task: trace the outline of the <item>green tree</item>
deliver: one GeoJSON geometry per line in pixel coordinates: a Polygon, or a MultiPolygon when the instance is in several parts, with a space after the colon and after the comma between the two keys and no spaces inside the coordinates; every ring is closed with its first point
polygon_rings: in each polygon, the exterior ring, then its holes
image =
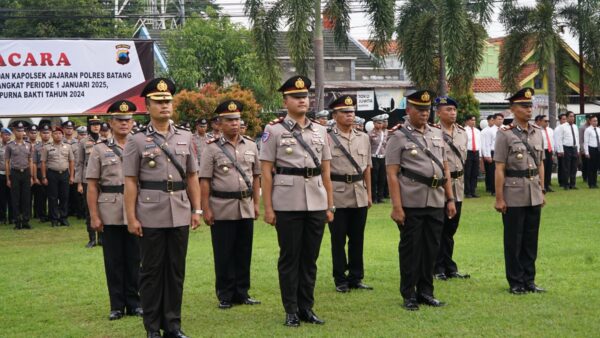
{"type": "Polygon", "coordinates": [[[58,38],[63,37],[68,38],[72,37],[83,38],[124,37],[131,36],[133,31],[115,18],[110,6],[104,5],[96,0],[3,0],[2,11],[0,15],[0,36],[15,38],[58,38]]]}
{"type": "Polygon", "coordinates": [[[472,84],[476,73],[483,60],[484,44],[487,34],[484,27],[491,19],[493,8],[493,0],[409,0],[399,8],[399,18],[396,30],[399,44],[398,54],[410,77],[417,87],[435,89],[439,95],[446,95],[449,84],[455,94],[460,96],[468,94],[472,89],[472,84]]]}
{"type": "MultiPolygon", "coordinates": [[[[245,13],[249,15],[252,26],[253,36],[257,49],[257,53],[262,62],[267,65],[272,91],[280,83],[279,70],[279,64],[276,59],[278,53],[274,48],[278,31],[283,22],[288,28],[287,41],[291,59],[299,74],[308,75],[310,57],[314,55],[315,85],[315,90],[317,101],[316,110],[324,110],[324,69],[323,46],[322,4],[321,0],[279,0],[269,3],[268,8],[262,0],[246,0],[245,13]]],[[[380,58],[386,54],[386,48],[393,34],[394,8],[394,0],[363,0],[363,4],[372,28],[371,38],[372,44],[371,48],[376,58],[380,58]]],[[[340,47],[347,46],[347,37],[350,27],[350,0],[330,0],[325,3],[325,13],[328,19],[332,21],[336,44],[340,47]]]]}
{"type": "Polygon", "coordinates": [[[208,9],[206,18],[193,17],[187,20],[186,24],[183,28],[165,33],[165,41],[167,48],[170,76],[175,80],[179,87],[190,90],[196,89],[203,84],[212,83],[222,86],[235,81],[244,88],[252,89],[261,105],[267,109],[278,106],[280,99],[269,90],[270,86],[265,71],[266,67],[258,58],[251,43],[250,32],[239,25],[231,23],[230,19],[226,17],[220,17],[216,11],[208,9]]]}

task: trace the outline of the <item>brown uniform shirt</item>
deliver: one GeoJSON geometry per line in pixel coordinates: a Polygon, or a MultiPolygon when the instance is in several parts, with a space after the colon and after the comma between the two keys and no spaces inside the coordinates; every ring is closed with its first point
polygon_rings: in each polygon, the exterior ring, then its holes
{"type": "Polygon", "coordinates": [[[41,155],[44,144],[42,141],[38,141],[34,144],[33,149],[33,153],[32,157],[33,163],[37,165],[38,170],[40,169],[41,161],[41,155]]]}
{"type": "Polygon", "coordinates": [[[5,155],[8,144],[9,143],[5,144],[1,141],[0,142],[0,163],[2,164],[0,167],[0,173],[1,175],[5,175],[6,174],[5,169],[5,155]]]}
{"type": "MultiPolygon", "coordinates": [[[[122,167],[122,158],[112,149],[115,147],[123,154],[123,149],[112,138],[104,142],[98,143],[93,147],[86,171],[86,179],[98,179],[98,184],[102,186],[120,186],[124,184],[124,179],[122,167]]],[[[110,225],[125,225],[126,221],[123,197],[123,193],[112,193],[102,192],[99,186],[98,207],[99,213],[103,224],[110,225]]]]}
{"type": "MultiPolygon", "coordinates": [[[[237,161],[252,184],[253,176],[260,176],[261,170],[258,155],[258,150],[256,144],[250,139],[241,136],[236,147],[223,137],[205,145],[205,149],[203,153],[203,159],[200,165],[199,173],[199,177],[211,179],[210,184],[211,190],[223,192],[233,192],[244,191],[249,189],[242,176],[235,167],[231,160],[227,157],[216,143],[219,142],[237,161]]],[[[215,220],[236,220],[254,218],[254,206],[252,198],[238,199],[227,199],[210,196],[209,201],[210,206],[213,211],[215,220]]]]}
{"type": "Polygon", "coordinates": [[[60,171],[60,172],[68,170],[70,161],[74,161],[74,157],[71,146],[65,143],[61,143],[57,145],[53,142],[49,142],[42,147],[41,157],[41,161],[46,163],[46,168],[56,171],[60,171]]]}
{"type": "MultiPolygon", "coordinates": [[[[151,122],[147,127],[129,137],[123,155],[123,170],[124,176],[136,177],[141,181],[164,181],[171,180],[177,182],[186,181],[186,177],[181,177],[176,168],[161,149],[153,141],[154,135],[160,144],[166,142],[166,146],[187,173],[198,171],[196,155],[193,146],[192,133],[186,130],[177,128],[171,125],[166,137],[155,131],[151,122]],[[148,166],[151,160],[157,164],[153,167],[148,166]]],[[[169,228],[189,225],[191,217],[191,205],[186,190],[167,192],[156,190],[139,189],[136,207],[136,215],[143,227],[154,228],[169,228]]]]}
{"type": "Polygon", "coordinates": [[[193,134],[193,139],[196,151],[198,163],[198,167],[202,166],[201,165],[201,155],[204,149],[207,145],[207,141],[210,140],[210,139],[206,133],[204,136],[200,136],[196,133],[193,134]]]}
{"type": "MultiPolygon", "coordinates": [[[[530,123],[528,130],[524,130],[517,126],[512,126],[500,128],[497,134],[495,146],[494,161],[496,162],[505,163],[505,170],[522,170],[535,169],[536,165],[533,157],[528,152],[522,140],[527,142],[533,150],[540,164],[541,164],[544,158],[543,138],[541,129],[537,126],[530,123]],[[513,128],[517,130],[520,136],[514,135],[513,128]]],[[[505,181],[503,190],[505,202],[508,207],[513,207],[534,206],[542,204],[543,200],[543,195],[539,175],[532,178],[520,177],[505,177],[505,181]]]]}
{"type": "MultiPolygon", "coordinates": [[[[402,131],[396,130],[389,138],[386,151],[386,165],[400,165],[400,168],[405,168],[426,177],[434,177],[435,174],[439,179],[443,177],[443,170],[413,142],[409,140],[402,131]]],[[[399,171],[398,177],[401,189],[401,199],[403,207],[412,208],[423,208],[428,207],[443,208],[445,203],[444,187],[440,185],[436,189],[406,177],[399,171]]],[[[440,129],[426,125],[423,134],[416,129],[407,121],[401,128],[405,128],[424,146],[430,149],[433,154],[442,163],[448,159],[445,150],[445,143],[440,129]]]]}
{"type": "MultiPolygon", "coordinates": [[[[275,167],[316,168],[312,158],[297,141],[292,134],[281,124],[286,123],[294,131],[300,132],[304,141],[309,145],[320,161],[331,160],[331,155],[326,128],[307,119],[307,123],[304,127],[299,125],[287,115],[282,122],[266,125],[261,142],[260,160],[273,162],[275,167]]],[[[321,175],[305,178],[300,176],[276,174],[273,178],[273,186],[272,203],[275,211],[321,211],[327,209],[327,196],[321,175]]]]}
{"type": "Polygon", "coordinates": [[[368,134],[370,140],[371,150],[372,156],[380,158],[384,157],[386,153],[386,149],[388,141],[388,130],[385,129],[379,130],[372,129],[368,134]]]}
{"type": "MultiPolygon", "coordinates": [[[[460,158],[450,146],[446,143],[446,154],[450,172],[454,172],[463,171],[463,175],[459,178],[451,179],[453,194],[456,201],[462,201],[464,197],[464,161],[466,160],[467,152],[467,143],[468,141],[466,132],[463,127],[459,126],[458,124],[454,124],[453,127],[452,135],[447,134],[460,154],[460,158]]],[[[444,129],[442,128],[443,132],[446,133],[444,129]]]]}
{"type": "Polygon", "coordinates": [[[74,179],[75,183],[87,183],[85,178],[87,165],[94,145],[100,141],[95,141],[89,134],[87,137],[83,138],[77,143],[72,145],[73,148],[77,148],[77,150],[74,150],[74,154],[77,154],[75,166],[75,177],[74,179]]]}
{"type": "Polygon", "coordinates": [[[5,153],[5,161],[10,160],[10,168],[13,169],[21,170],[29,168],[29,162],[32,158],[32,146],[29,142],[24,140],[20,143],[16,143],[14,140],[8,143],[5,153]]]}
{"type": "MultiPolygon", "coordinates": [[[[368,166],[372,166],[371,151],[371,147],[368,135],[357,130],[351,130],[349,138],[339,133],[338,129],[334,127],[328,136],[332,156],[331,163],[331,174],[352,175],[362,174],[368,166]],[[357,173],[355,168],[352,164],[332,139],[331,133],[334,133],[341,144],[353,158],[360,167],[361,172],[357,173]]],[[[365,181],[363,180],[349,184],[345,182],[333,181],[333,196],[335,208],[351,208],[364,207],[368,206],[368,195],[365,181]]]]}

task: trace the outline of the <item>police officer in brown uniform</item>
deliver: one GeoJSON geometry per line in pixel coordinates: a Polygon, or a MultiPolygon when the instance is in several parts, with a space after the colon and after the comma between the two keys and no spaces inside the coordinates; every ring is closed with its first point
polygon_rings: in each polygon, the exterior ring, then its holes
{"type": "Polygon", "coordinates": [[[510,287],[509,292],[513,294],[523,294],[527,292],[545,292],[545,290],[535,284],[537,250],[541,210],[545,203],[544,192],[544,151],[541,128],[531,123],[533,89],[527,87],[520,90],[508,99],[510,103],[510,109],[514,116],[513,123],[500,129],[496,138],[494,158],[496,165],[495,181],[496,191],[496,200],[495,209],[501,213],[504,226],[504,249],[506,276],[510,287]]]}
{"type": "Polygon", "coordinates": [[[84,209],[86,221],[86,227],[88,234],[88,243],[86,244],[86,248],[92,248],[97,245],[102,245],[102,233],[97,233],[91,226],[91,221],[87,201],[86,203],[87,189],[87,181],[85,177],[87,165],[94,145],[100,141],[101,141],[99,133],[101,128],[102,122],[96,115],[88,117],[88,137],[81,139],[77,145],[78,149],[76,152],[77,153],[75,173],[75,181],[77,184],[77,190],[84,202],[84,209]]]}
{"type": "Polygon", "coordinates": [[[49,212],[52,228],[59,225],[68,226],[67,218],[68,217],[69,185],[74,182],[74,157],[72,149],[69,145],[63,142],[63,132],[62,128],[56,126],[52,128],[52,142],[45,144],[42,150],[41,161],[41,183],[47,187],[49,212]]]}
{"type": "MultiPolygon", "coordinates": [[[[83,198],[77,190],[77,183],[75,182],[69,185],[69,216],[74,216],[85,215],[84,207],[82,202],[83,198]]],[[[75,161],[77,161],[78,156],[77,152],[79,139],[74,133],[75,129],[75,123],[70,120],[62,122],[61,126],[64,134],[63,137],[63,142],[71,146],[74,154],[75,161]]]]}
{"type": "Polygon", "coordinates": [[[263,134],[260,155],[262,174],[262,189],[265,211],[265,222],[276,227],[280,252],[278,264],[279,280],[283,304],[286,312],[285,326],[300,326],[300,320],[317,324],[325,323],[312,311],[314,303],[314,289],[317,271],[316,263],[324,231],[325,222],[333,221],[334,208],[330,175],[330,163],[331,157],[326,128],[306,118],[309,107],[308,92],[312,81],[303,76],[294,76],[286,81],[279,89],[283,96],[284,105],[287,109],[287,116],[276,120],[267,125],[263,134]]]}
{"type": "Polygon", "coordinates": [[[0,212],[0,224],[7,224],[12,223],[13,219],[12,210],[12,205],[10,199],[10,190],[6,184],[6,180],[5,157],[6,150],[11,139],[12,135],[12,131],[9,128],[1,127],[0,134],[1,139],[0,144],[0,212]]]}
{"type": "Polygon", "coordinates": [[[13,126],[15,139],[8,144],[5,153],[5,161],[6,181],[7,185],[11,190],[11,199],[13,214],[15,218],[15,229],[31,229],[29,222],[31,215],[31,188],[33,181],[33,170],[32,155],[33,151],[31,143],[25,137],[25,128],[29,125],[24,121],[16,121],[13,126]]]}
{"type": "Polygon", "coordinates": [[[371,186],[371,148],[368,135],[353,128],[355,117],[356,96],[352,95],[342,95],[330,104],[335,125],[329,132],[328,138],[331,149],[331,178],[333,186],[333,197],[336,208],[335,219],[328,224],[331,235],[333,274],[337,292],[347,292],[351,289],[362,289],[369,290],[373,288],[361,282],[364,277],[363,251],[364,237],[368,208],[372,205],[371,186]],[[348,240],[348,255],[346,256],[346,240],[348,240]]]}
{"type": "Polygon", "coordinates": [[[443,133],[443,138],[445,142],[447,159],[450,172],[450,179],[452,187],[453,195],[455,199],[456,215],[452,218],[445,216],[439,251],[437,257],[434,272],[435,279],[446,280],[449,278],[470,278],[470,275],[459,273],[456,262],[452,259],[454,248],[454,236],[459,225],[462,203],[464,196],[464,165],[467,154],[467,144],[468,140],[466,132],[463,127],[456,123],[458,103],[454,99],[444,96],[436,98],[434,105],[436,108],[436,112],[440,120],[440,126],[443,133]]]}
{"type": "Polygon", "coordinates": [[[372,118],[374,128],[367,134],[370,138],[372,159],[373,164],[371,177],[372,179],[372,189],[374,202],[379,203],[383,202],[386,182],[386,174],[385,159],[386,147],[388,139],[388,131],[384,126],[387,119],[386,114],[380,114],[372,118]]]}
{"type": "Polygon", "coordinates": [[[87,199],[91,222],[91,226],[95,231],[103,232],[103,256],[111,309],[108,320],[116,320],[122,318],[125,314],[142,316],[143,312],[140,306],[138,276],[140,259],[139,252],[139,238],[127,231],[123,201],[124,181],[122,166],[123,149],[132,127],[132,113],[136,112],[136,107],[131,101],[124,100],[114,102],[108,109],[107,113],[111,115],[111,126],[113,137],[96,144],[92,150],[86,171],[87,187],[87,199]]]}
{"type": "Polygon", "coordinates": [[[201,161],[201,154],[206,145],[206,142],[211,139],[207,134],[208,121],[204,118],[200,118],[196,120],[196,133],[193,134],[194,145],[195,145],[198,162],[198,166],[200,167],[201,161]]]}
{"type": "Polygon", "coordinates": [[[190,226],[194,229],[199,225],[201,213],[197,161],[193,145],[192,133],[188,130],[177,128],[169,122],[173,112],[172,102],[175,85],[169,80],[162,77],[149,81],[141,94],[145,99],[147,109],[151,120],[147,127],[128,138],[123,155],[123,171],[125,178],[125,202],[128,231],[140,237],[141,266],[140,273],[140,294],[145,328],[149,337],[160,337],[160,329],[164,330],[165,336],[176,337],[186,337],[181,330],[181,309],[186,257],[190,226]]]}
{"type": "Polygon", "coordinates": [[[400,259],[400,291],[404,301],[404,308],[411,311],[418,310],[419,303],[436,307],[446,305],[434,297],[433,272],[436,256],[438,252],[444,221],[444,206],[448,218],[454,217],[456,212],[450,179],[450,172],[447,160],[442,132],[440,129],[426,124],[429,118],[432,92],[423,89],[407,96],[407,119],[405,124],[394,127],[388,142],[386,154],[387,176],[393,208],[390,216],[397,224],[400,231],[399,253],[400,259]]]}
{"type": "Polygon", "coordinates": [[[199,171],[201,186],[203,215],[205,223],[211,227],[211,235],[215,262],[216,292],[220,309],[230,309],[234,303],[252,305],[261,303],[248,295],[250,285],[250,269],[252,253],[253,231],[253,222],[259,215],[260,166],[257,146],[252,140],[239,134],[240,116],[243,106],[239,101],[227,100],[218,105],[215,112],[220,117],[222,134],[220,138],[207,141],[199,171]]]}
{"type": "Polygon", "coordinates": [[[35,166],[34,186],[32,190],[34,197],[34,209],[39,220],[43,223],[49,220],[47,207],[48,201],[46,188],[41,181],[42,174],[41,169],[41,155],[43,147],[51,141],[51,126],[47,123],[43,124],[41,122],[39,127],[40,135],[40,141],[34,145],[33,162],[34,168],[35,166]]]}

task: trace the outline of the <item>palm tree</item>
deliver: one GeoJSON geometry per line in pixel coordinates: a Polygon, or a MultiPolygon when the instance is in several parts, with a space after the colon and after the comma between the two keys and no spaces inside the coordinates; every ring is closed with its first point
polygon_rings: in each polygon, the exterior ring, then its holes
{"type": "Polygon", "coordinates": [[[523,55],[531,50],[535,51],[535,62],[541,74],[546,74],[548,81],[548,88],[549,116],[551,125],[554,126],[556,121],[556,107],[557,99],[561,104],[566,104],[567,84],[566,67],[568,56],[563,46],[566,44],[560,35],[560,31],[564,25],[564,17],[561,13],[560,5],[563,0],[537,0],[534,7],[516,6],[512,1],[506,0],[503,5],[500,19],[508,33],[500,52],[500,60],[499,65],[501,82],[506,92],[512,92],[518,89],[518,76],[525,65],[522,61],[523,55]]]}
{"type": "Polygon", "coordinates": [[[461,95],[467,94],[471,90],[474,77],[483,59],[484,45],[487,34],[484,27],[491,19],[493,11],[493,0],[409,0],[399,7],[399,19],[396,29],[399,48],[398,53],[399,59],[404,65],[411,79],[417,87],[437,89],[439,95],[446,95],[449,83],[454,93],[461,95]]]}
{"type": "MultiPolygon", "coordinates": [[[[274,90],[280,81],[279,74],[279,65],[276,59],[277,53],[274,47],[276,42],[276,35],[283,22],[288,28],[287,41],[292,61],[298,72],[302,75],[308,75],[310,55],[314,55],[315,89],[317,104],[316,109],[321,111],[324,107],[324,73],[322,13],[325,12],[328,18],[332,23],[336,44],[340,47],[347,47],[347,34],[350,28],[350,19],[349,19],[351,0],[330,0],[326,3],[323,12],[321,0],[278,0],[269,3],[269,7],[265,6],[262,0],[246,0],[245,11],[250,19],[258,56],[269,67],[269,76],[274,90]]],[[[394,0],[364,0],[360,3],[364,5],[372,27],[371,39],[373,52],[376,62],[385,55],[387,46],[393,34],[394,10],[394,0]]]]}

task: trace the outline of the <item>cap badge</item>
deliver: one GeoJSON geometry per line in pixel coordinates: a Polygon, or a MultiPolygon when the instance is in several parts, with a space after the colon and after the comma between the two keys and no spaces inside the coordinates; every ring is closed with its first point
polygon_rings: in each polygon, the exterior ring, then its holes
{"type": "Polygon", "coordinates": [[[446,104],[447,102],[446,98],[441,98],[439,102],[441,103],[439,104],[446,104]]]}
{"type": "Polygon", "coordinates": [[[156,88],[160,91],[165,92],[163,91],[167,91],[168,87],[168,86],[164,80],[162,80],[158,83],[156,88]]]}
{"type": "Polygon", "coordinates": [[[295,86],[297,89],[301,89],[305,87],[305,84],[303,80],[301,79],[303,78],[298,78],[295,82],[295,86]]]}
{"type": "Polygon", "coordinates": [[[344,102],[344,103],[349,106],[352,105],[353,105],[353,101],[351,97],[347,96],[344,102]]]}
{"type": "Polygon", "coordinates": [[[233,112],[237,110],[237,106],[234,102],[230,102],[228,106],[228,110],[231,112],[233,112]]]}
{"type": "Polygon", "coordinates": [[[522,153],[518,153],[516,156],[516,158],[520,160],[521,159],[523,159],[523,154],[522,153]]]}
{"type": "Polygon", "coordinates": [[[430,96],[428,92],[424,92],[421,96],[421,101],[426,102],[428,102],[430,100],[430,96]]]}
{"type": "Polygon", "coordinates": [[[129,107],[126,102],[122,102],[120,106],[119,107],[120,111],[123,112],[127,112],[129,109],[129,107]]]}
{"type": "Polygon", "coordinates": [[[529,98],[528,99],[532,97],[532,94],[530,90],[526,90],[524,94],[525,98],[529,98]]]}
{"type": "Polygon", "coordinates": [[[416,156],[418,153],[419,152],[415,149],[412,149],[410,153],[412,156],[416,156]]]}

